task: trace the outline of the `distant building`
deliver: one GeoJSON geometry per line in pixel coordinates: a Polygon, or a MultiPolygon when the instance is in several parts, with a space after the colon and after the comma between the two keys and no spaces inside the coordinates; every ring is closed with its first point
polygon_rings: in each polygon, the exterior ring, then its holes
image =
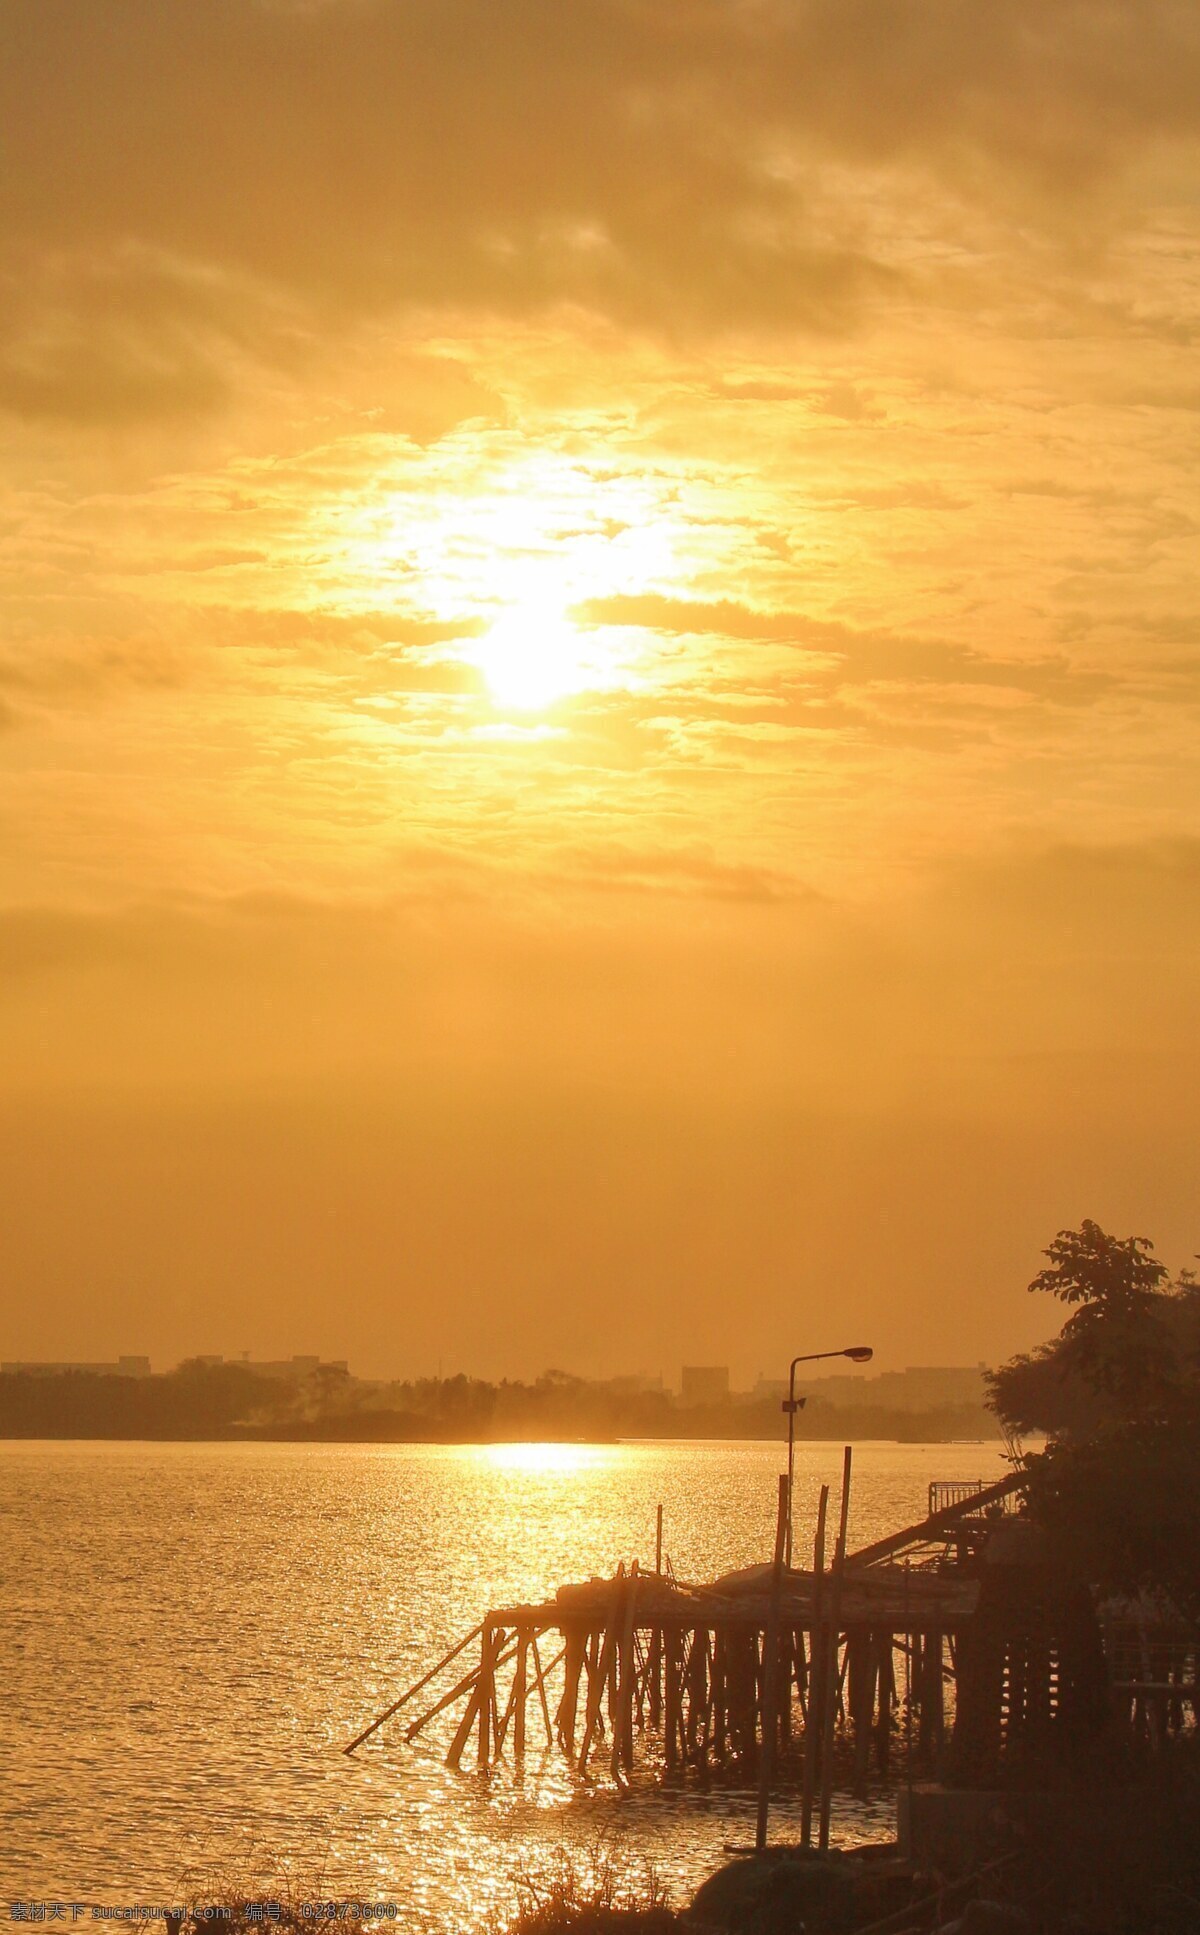
{"type": "Polygon", "coordinates": [[[323,1360],[313,1355],[296,1355],[286,1360],[263,1360],[255,1361],[245,1357],[241,1360],[250,1371],[259,1376],[286,1381],[298,1382],[320,1371],[331,1371],[349,1376],[348,1360],[323,1360]]]}
{"type": "Polygon", "coordinates": [[[147,1355],[124,1355],[111,1362],[79,1361],[5,1361],[0,1364],[0,1372],[8,1374],[21,1374],[39,1376],[51,1376],[78,1373],[100,1376],[115,1376],[141,1378],[151,1376],[151,1362],[147,1355]]]}
{"type": "Polygon", "coordinates": [[[718,1403],[728,1399],[730,1390],[730,1374],[727,1366],[683,1366],[681,1370],[681,1402],[685,1405],[694,1405],[718,1403]]]}
{"type": "Polygon", "coordinates": [[[946,1405],[983,1404],[986,1394],[984,1380],[986,1366],[981,1363],[971,1367],[933,1366],[929,1367],[910,1367],[902,1372],[882,1373],[878,1380],[879,1400],[902,1408],[923,1409],[946,1405]]]}
{"type": "Polygon", "coordinates": [[[915,1412],[950,1406],[980,1406],[985,1402],[984,1365],[969,1367],[947,1366],[909,1367],[902,1371],[891,1371],[868,1377],[846,1373],[797,1380],[797,1390],[812,1401],[847,1408],[868,1406],[915,1412]]]}
{"type": "Polygon", "coordinates": [[[630,1396],[661,1392],[663,1387],[661,1374],[656,1375],[629,1373],[599,1381],[602,1388],[617,1396],[630,1396]]]}

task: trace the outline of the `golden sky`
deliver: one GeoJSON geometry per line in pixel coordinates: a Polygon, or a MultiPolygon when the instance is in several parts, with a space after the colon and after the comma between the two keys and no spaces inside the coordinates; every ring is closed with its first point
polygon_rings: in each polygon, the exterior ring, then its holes
{"type": "Polygon", "coordinates": [[[322,1350],[367,1371],[601,1372],[729,1361],[737,1379],[862,1335],[886,1364],[994,1359],[1055,1327],[1022,1291],[1054,1229],[1087,1216],[1153,1237],[1176,1268],[1194,1250],[1200,856],[1198,552],[1200,15],[1191,0],[0,0],[0,761],[0,1142],[10,1299],[4,1356],[322,1350]]]}

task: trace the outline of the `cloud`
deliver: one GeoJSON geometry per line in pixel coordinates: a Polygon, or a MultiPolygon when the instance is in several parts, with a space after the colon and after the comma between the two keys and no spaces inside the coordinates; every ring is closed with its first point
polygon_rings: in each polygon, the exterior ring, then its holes
{"type": "MultiPolygon", "coordinates": [[[[1124,5],[1028,0],[982,11],[925,0],[698,0],[667,10],[636,0],[420,0],[333,0],[322,6],[268,6],[257,0],[127,0],[115,11],[88,0],[0,0],[6,164],[0,191],[6,319],[0,357],[0,405],[19,415],[89,421],[211,408],[245,372],[247,353],[287,361],[350,319],[401,312],[531,316],[565,303],[664,332],[754,326],[837,334],[911,281],[893,240],[924,196],[1004,207],[1017,196],[1022,221],[1069,200],[1076,225],[1087,193],[1132,159],[1198,133],[1200,50],[1189,0],[1127,0],[1124,5]]],[[[855,388],[830,386],[822,407],[850,420],[870,413],[855,388]]]]}
{"type": "MultiPolygon", "coordinates": [[[[1093,668],[1076,667],[1062,655],[1040,655],[1026,659],[1004,658],[945,640],[869,631],[791,611],[766,611],[731,600],[707,602],[644,593],[589,600],[578,611],[583,620],[597,624],[632,625],[667,634],[708,636],[740,641],[775,641],[804,648],[817,656],[803,663],[805,685],[839,687],[880,683],[900,685],[992,686],[1025,691],[1067,703],[1088,702],[1113,687],[1114,678],[1093,668]]],[[[751,673],[740,681],[742,691],[763,695],[790,683],[778,673],[764,680],[751,673]]]]}
{"type": "Polygon", "coordinates": [[[339,1068],[363,1081],[415,1070],[436,1089],[467,1075],[591,1082],[617,1074],[637,1092],[658,1084],[744,1084],[831,1100],[871,1069],[877,1097],[920,1079],[968,1101],[1020,1112],[1025,1104],[1010,1067],[1037,1053],[1090,1054],[1095,1077],[1138,1049],[1192,1056],[1190,1020],[1200,948],[1200,841],[1182,839],[1104,844],[1012,842],[990,854],[944,861],[871,904],[814,892],[802,878],[743,862],[733,846],[559,841],[540,874],[507,891],[504,843],[458,853],[417,846],[396,851],[391,893],[370,898],[264,891],[222,896],[178,893],[91,913],[31,905],[0,909],[0,969],[10,986],[2,1032],[9,1081],[187,1084],[240,1087],[242,1081],[339,1068]]]}
{"type": "Polygon", "coordinates": [[[18,417],[88,423],[126,423],[146,416],[188,414],[209,409],[225,399],[229,388],[215,349],[220,330],[210,288],[180,265],[170,267],[113,240],[107,253],[82,244],[72,253],[40,248],[30,239],[28,250],[7,255],[0,278],[0,408],[18,417]]]}
{"type": "Polygon", "coordinates": [[[767,867],[718,861],[712,851],[701,848],[653,850],[612,847],[576,850],[567,859],[570,880],[588,889],[605,889],[615,892],[674,898],[699,896],[723,901],[769,903],[806,898],[812,892],[795,879],[767,867]]]}
{"type": "Polygon", "coordinates": [[[1019,926],[1033,945],[1070,946],[1125,965],[1157,958],[1161,972],[1174,959],[1190,968],[1200,947],[1200,837],[1163,836],[1140,840],[1032,844],[944,864],[938,891],[949,904],[969,911],[972,928],[987,907],[996,925],[1019,926]]]}
{"type": "MultiPolygon", "coordinates": [[[[127,696],[131,692],[174,693],[187,684],[194,668],[195,656],[167,638],[142,630],[132,635],[82,636],[59,632],[39,639],[37,652],[16,657],[0,656],[0,691],[39,708],[94,706],[127,696]]],[[[26,718],[14,709],[10,724],[26,718]]]]}
{"type": "Polygon", "coordinates": [[[827,415],[849,422],[882,420],[886,414],[862,389],[848,382],[839,382],[813,393],[811,400],[814,408],[827,415]]]}
{"type": "Polygon", "coordinates": [[[694,633],[744,639],[779,639],[791,642],[810,641],[816,636],[840,637],[842,628],[803,618],[794,612],[772,612],[750,607],[735,600],[699,601],[651,593],[619,594],[587,600],[577,609],[579,617],[592,624],[635,625],[662,632],[678,634],[694,633]]]}

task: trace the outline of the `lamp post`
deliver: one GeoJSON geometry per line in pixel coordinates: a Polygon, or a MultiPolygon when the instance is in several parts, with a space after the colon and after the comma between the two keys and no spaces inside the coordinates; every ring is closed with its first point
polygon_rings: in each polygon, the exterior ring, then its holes
{"type": "Polygon", "coordinates": [[[796,1412],[803,1406],[805,1399],[797,1400],[795,1394],[795,1374],[799,1363],[842,1357],[857,1363],[866,1363],[873,1358],[873,1348],[865,1346],[855,1346],[838,1350],[798,1355],[790,1363],[788,1398],[781,1404],[788,1417],[787,1511],[785,1564],[790,1567],[792,1560],[792,1505],[794,1458],[794,1420],[796,1412]]]}

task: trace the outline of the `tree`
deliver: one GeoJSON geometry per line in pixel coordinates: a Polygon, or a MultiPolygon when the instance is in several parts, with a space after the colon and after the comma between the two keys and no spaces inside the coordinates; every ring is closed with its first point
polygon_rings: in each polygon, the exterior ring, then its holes
{"type": "Polygon", "coordinates": [[[1153,1255],[1153,1242],[1143,1237],[1115,1238],[1087,1219],[1078,1230],[1061,1230],[1044,1253],[1049,1263],[1028,1286],[1030,1293],[1049,1293],[1073,1308],[1057,1340],[1033,1353],[1016,1357],[989,1378],[993,1409],[1014,1428],[1066,1435],[1094,1429],[1113,1415],[1134,1418],[1168,1409],[1185,1366],[1182,1362],[1184,1304],[1190,1305],[1195,1287],[1187,1274],[1176,1285],[1168,1286],[1168,1267],[1153,1255]]]}
{"type": "Polygon", "coordinates": [[[1168,1276],[1167,1266],[1153,1257],[1153,1243],[1145,1237],[1114,1238],[1091,1219],[1085,1219],[1078,1231],[1061,1230],[1045,1252],[1051,1266],[1038,1273],[1029,1286],[1030,1292],[1049,1291],[1065,1303],[1085,1306],[1071,1322],[1099,1311],[1115,1312],[1141,1308],[1158,1292],[1168,1276]]]}
{"type": "Polygon", "coordinates": [[[1089,1220],[1076,1231],[1060,1231],[1045,1253],[1048,1262],[1028,1289],[1052,1294],[1072,1308],[1059,1337],[1038,1351],[1015,1358],[990,1376],[990,1403],[1002,1420],[1019,1430],[1048,1432],[1047,1449],[1026,1457],[1029,1514],[1049,1532],[1054,1550],[1092,1583],[1111,1592],[1164,1594],[1181,1612],[1200,1618],[1200,1519],[1193,1502],[1200,1493],[1200,1289],[1189,1271],[1173,1283],[1146,1237],[1115,1238],[1089,1220]]]}
{"type": "Polygon", "coordinates": [[[1144,1593],[1165,1598],[1192,1621],[1200,1621],[1200,1521],[1195,1506],[1200,1493],[1200,1408],[1168,1418],[1115,1419],[1088,1436],[1050,1443],[1042,1454],[1029,1458],[1029,1513],[1048,1531],[1054,1551],[1085,1579],[1107,1591],[1134,1596],[1144,1593]]]}

